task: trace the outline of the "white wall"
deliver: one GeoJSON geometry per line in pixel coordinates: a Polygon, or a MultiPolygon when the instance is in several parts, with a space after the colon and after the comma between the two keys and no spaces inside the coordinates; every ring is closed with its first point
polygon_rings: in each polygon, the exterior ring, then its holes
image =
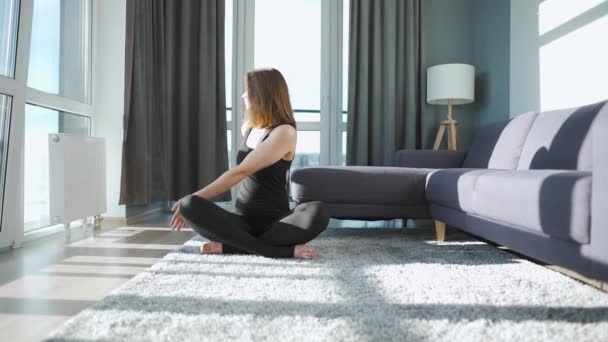
{"type": "Polygon", "coordinates": [[[93,105],[96,118],[94,127],[95,135],[106,138],[107,207],[108,212],[103,216],[125,218],[126,212],[124,205],[118,205],[120,189],[123,130],[124,96],[125,33],[126,5],[124,0],[105,0],[101,1],[94,1],[94,37],[93,56],[94,74],[93,105]]]}
{"type": "Polygon", "coordinates": [[[511,0],[510,33],[510,105],[509,112],[514,116],[527,111],[533,110],[538,111],[540,108],[539,52],[538,13],[539,0],[511,0]]]}

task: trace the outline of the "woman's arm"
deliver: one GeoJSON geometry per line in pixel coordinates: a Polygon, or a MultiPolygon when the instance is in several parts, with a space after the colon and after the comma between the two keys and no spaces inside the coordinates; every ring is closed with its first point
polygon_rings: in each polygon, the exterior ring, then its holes
{"type": "Polygon", "coordinates": [[[235,185],[249,175],[243,173],[237,166],[232,168],[225,172],[219,177],[214,181],[205,187],[193,193],[193,194],[203,198],[210,199],[227,191],[235,185]]]}
{"type": "Polygon", "coordinates": [[[241,163],[225,172],[213,182],[207,186],[195,192],[194,195],[210,199],[227,191],[246,177],[266,167],[275,163],[289,153],[295,144],[297,136],[296,129],[289,125],[282,125],[275,128],[271,133],[266,140],[258,144],[247,156],[241,163]]]}

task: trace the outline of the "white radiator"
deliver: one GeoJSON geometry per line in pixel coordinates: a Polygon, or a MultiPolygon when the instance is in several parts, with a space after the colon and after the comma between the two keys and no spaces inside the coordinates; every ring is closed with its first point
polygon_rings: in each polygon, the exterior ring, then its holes
{"type": "Polygon", "coordinates": [[[105,155],[105,138],[65,134],[49,134],[49,189],[50,219],[52,224],[64,224],[69,225],[70,222],[106,213],[106,178],[105,155]]]}

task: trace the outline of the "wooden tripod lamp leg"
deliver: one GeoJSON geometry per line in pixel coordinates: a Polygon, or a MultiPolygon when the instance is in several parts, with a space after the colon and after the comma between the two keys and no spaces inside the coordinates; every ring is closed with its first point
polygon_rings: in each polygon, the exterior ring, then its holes
{"type": "Polygon", "coordinates": [[[457,142],[457,137],[456,124],[453,122],[452,121],[449,125],[449,138],[450,144],[449,150],[451,150],[455,151],[458,149],[457,142]]]}
{"type": "Polygon", "coordinates": [[[448,150],[454,150],[453,145],[453,135],[452,126],[453,125],[449,124],[447,126],[447,140],[448,150]]]}
{"type": "Polygon", "coordinates": [[[438,131],[435,141],[434,145],[433,150],[438,150],[440,147],[445,131],[446,128],[445,125],[441,124],[438,131]]]}
{"type": "Polygon", "coordinates": [[[458,150],[460,142],[458,134],[458,124],[457,121],[454,125],[454,150],[458,150]]]}

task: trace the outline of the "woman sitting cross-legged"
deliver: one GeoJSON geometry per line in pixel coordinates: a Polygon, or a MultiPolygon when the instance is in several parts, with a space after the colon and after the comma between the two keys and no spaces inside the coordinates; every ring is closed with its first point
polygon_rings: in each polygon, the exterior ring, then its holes
{"type": "Polygon", "coordinates": [[[287,191],[288,174],[296,149],[296,124],[293,115],[286,83],[280,72],[274,69],[257,69],[245,75],[246,90],[243,96],[246,109],[243,129],[243,143],[237,153],[237,165],[227,171],[210,184],[175,203],[171,226],[173,230],[179,230],[188,224],[198,233],[211,241],[201,246],[201,254],[256,254],[268,257],[311,259],[315,257],[314,247],[305,244],[318,236],[327,226],[329,218],[322,202],[303,203],[290,210],[287,191]],[[241,182],[235,206],[236,213],[225,210],[209,200],[241,182]]]}

